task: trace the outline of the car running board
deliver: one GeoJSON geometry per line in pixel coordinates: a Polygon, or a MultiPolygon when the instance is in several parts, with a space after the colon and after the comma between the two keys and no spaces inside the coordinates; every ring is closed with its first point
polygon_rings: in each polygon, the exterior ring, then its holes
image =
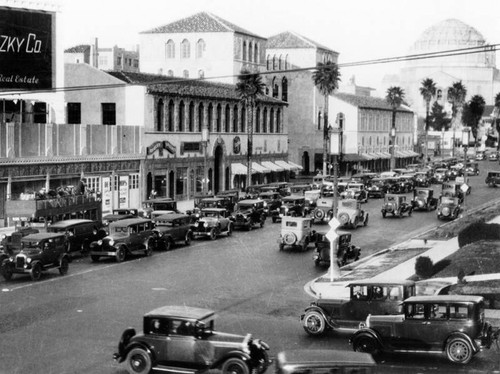
{"type": "Polygon", "coordinates": [[[172,373],[185,374],[191,374],[198,373],[203,371],[205,370],[200,370],[185,368],[181,367],[167,366],[158,365],[153,367],[154,371],[159,371],[172,373]]]}

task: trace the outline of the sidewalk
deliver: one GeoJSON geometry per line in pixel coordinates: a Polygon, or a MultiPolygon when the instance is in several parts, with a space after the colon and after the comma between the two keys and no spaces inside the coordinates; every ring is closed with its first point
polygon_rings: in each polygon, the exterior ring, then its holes
{"type": "MultiPolygon", "coordinates": [[[[315,298],[349,298],[347,286],[351,281],[360,279],[381,280],[398,280],[407,279],[413,276],[415,272],[415,264],[417,256],[428,256],[435,264],[459,249],[458,238],[455,237],[444,241],[415,239],[411,239],[373,254],[354,263],[341,268],[341,275],[332,282],[329,273],[323,275],[307,283],[304,287],[305,292],[315,298]]],[[[500,273],[470,276],[466,276],[464,280],[469,281],[484,279],[500,279],[500,273]]],[[[494,324],[500,326],[500,310],[488,309],[484,312],[488,319],[495,319],[494,324]]],[[[435,279],[436,281],[451,282],[457,282],[457,277],[435,279]]],[[[500,215],[487,222],[490,223],[500,223],[500,215]]]]}

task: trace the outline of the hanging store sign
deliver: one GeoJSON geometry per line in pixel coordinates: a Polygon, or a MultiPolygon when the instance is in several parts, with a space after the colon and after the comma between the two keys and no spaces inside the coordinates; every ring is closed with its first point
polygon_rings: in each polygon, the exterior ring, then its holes
{"type": "Polygon", "coordinates": [[[49,89],[53,88],[55,63],[54,58],[55,54],[53,50],[55,46],[54,28],[55,13],[46,12],[24,9],[19,9],[0,7],[0,89],[17,89],[26,90],[49,89]]]}

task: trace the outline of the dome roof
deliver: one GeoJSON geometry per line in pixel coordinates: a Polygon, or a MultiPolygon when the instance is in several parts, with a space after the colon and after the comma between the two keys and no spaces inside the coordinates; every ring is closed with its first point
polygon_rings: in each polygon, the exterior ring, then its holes
{"type": "Polygon", "coordinates": [[[426,29],[419,38],[412,46],[411,51],[417,53],[451,49],[473,47],[483,45],[486,43],[484,38],[481,33],[474,28],[456,19],[447,19],[426,29]]]}

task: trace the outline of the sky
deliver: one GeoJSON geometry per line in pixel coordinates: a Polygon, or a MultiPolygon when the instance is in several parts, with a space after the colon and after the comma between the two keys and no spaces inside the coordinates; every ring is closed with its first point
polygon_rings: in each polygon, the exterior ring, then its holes
{"type": "MultiPolygon", "coordinates": [[[[189,16],[202,11],[210,12],[251,32],[266,38],[284,31],[294,31],[339,53],[339,64],[388,57],[402,56],[408,53],[410,47],[428,27],[449,18],[456,18],[477,29],[489,44],[500,43],[500,0],[352,0],[345,1],[333,0],[164,0],[52,0],[61,6],[61,23],[57,34],[63,39],[63,47],[66,48],[80,44],[89,44],[94,38],[98,38],[99,47],[110,47],[114,45],[128,49],[139,43],[139,33],[189,16]]],[[[353,74],[358,85],[377,88],[384,74],[393,74],[399,67],[396,63],[346,69],[341,69],[342,81],[346,83],[353,74]]]]}

